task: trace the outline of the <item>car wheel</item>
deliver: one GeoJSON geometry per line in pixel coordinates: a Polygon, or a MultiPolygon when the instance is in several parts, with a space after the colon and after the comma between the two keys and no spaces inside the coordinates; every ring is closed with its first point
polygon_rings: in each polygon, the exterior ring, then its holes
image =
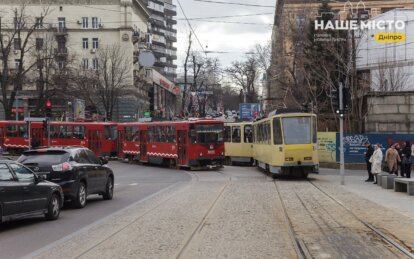
{"type": "Polygon", "coordinates": [[[48,205],[48,209],[46,215],[45,214],[46,219],[51,220],[55,220],[59,217],[60,213],[60,199],[58,195],[54,194],[53,194],[50,200],[48,205]]]}
{"type": "Polygon", "coordinates": [[[106,200],[111,200],[113,197],[113,191],[114,187],[113,178],[109,176],[107,181],[105,193],[103,195],[103,199],[106,200]]]}
{"type": "Polygon", "coordinates": [[[79,186],[76,199],[74,201],[74,206],[77,208],[84,208],[86,204],[87,192],[86,186],[82,181],[81,183],[80,181],[79,186]]]}

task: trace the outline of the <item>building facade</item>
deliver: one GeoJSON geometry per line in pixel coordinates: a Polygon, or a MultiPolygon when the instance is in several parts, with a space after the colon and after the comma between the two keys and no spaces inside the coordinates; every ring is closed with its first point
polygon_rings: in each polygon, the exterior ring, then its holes
{"type": "MultiPolygon", "coordinates": [[[[62,71],[68,68],[94,73],[102,64],[98,64],[98,53],[104,49],[116,46],[119,50],[125,64],[124,76],[122,82],[124,92],[120,96],[121,101],[116,104],[111,118],[117,121],[130,121],[135,120],[145,111],[149,110],[149,95],[142,77],[145,73],[137,60],[140,50],[145,47],[145,40],[150,15],[147,9],[139,0],[101,0],[45,1],[35,0],[27,1],[5,0],[0,3],[2,14],[2,34],[12,33],[21,26],[20,35],[13,38],[14,44],[8,57],[8,67],[12,70],[18,69],[20,62],[27,71],[22,88],[18,90],[16,98],[20,118],[27,116],[34,110],[39,89],[37,73],[44,66],[34,65],[36,55],[31,50],[40,50],[36,53],[46,53],[50,47],[52,52],[50,69],[56,74],[66,74],[62,71]],[[23,41],[27,38],[32,47],[23,49],[23,41]],[[20,59],[22,51],[28,51],[23,60],[20,59]],[[36,28],[30,32],[31,25],[36,23],[36,28]],[[25,20],[15,19],[23,16],[25,20]],[[30,33],[30,37],[25,37],[30,33]],[[34,68],[29,70],[29,66],[34,68]]],[[[72,112],[73,100],[67,99],[62,93],[69,87],[62,76],[62,80],[55,81],[53,96],[46,97],[53,100],[54,119],[62,119],[72,112]]],[[[94,85],[89,85],[85,81],[85,90],[94,88],[94,85]]],[[[0,65],[4,67],[4,59],[0,65]]],[[[89,100],[85,100],[87,107],[89,100]]]]}
{"type": "MultiPolygon", "coordinates": [[[[268,72],[269,78],[269,82],[265,94],[266,96],[265,101],[267,109],[271,110],[283,107],[288,107],[297,103],[294,96],[292,96],[292,87],[302,87],[296,82],[301,80],[301,75],[292,76],[296,71],[296,63],[298,56],[303,55],[303,46],[297,43],[297,38],[308,33],[302,29],[307,28],[309,21],[313,20],[319,15],[318,11],[321,5],[322,1],[312,0],[278,0],[276,6],[272,36],[272,56],[271,67],[268,72]]],[[[332,10],[333,14],[340,19],[370,19],[396,8],[414,8],[414,0],[351,0],[349,1],[327,1],[332,10]]]]}
{"type": "Polygon", "coordinates": [[[147,6],[148,11],[151,14],[148,31],[151,35],[151,48],[156,57],[156,61],[154,67],[158,72],[168,78],[171,82],[175,82],[177,77],[176,70],[177,66],[174,62],[177,58],[177,49],[174,45],[177,40],[177,30],[175,26],[177,22],[175,17],[177,16],[176,7],[171,0],[143,0],[147,6]]]}

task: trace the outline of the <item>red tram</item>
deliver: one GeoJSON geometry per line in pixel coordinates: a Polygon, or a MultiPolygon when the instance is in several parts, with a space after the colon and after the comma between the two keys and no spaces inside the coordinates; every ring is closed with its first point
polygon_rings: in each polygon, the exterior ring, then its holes
{"type": "MultiPolygon", "coordinates": [[[[84,146],[94,151],[97,156],[115,156],[117,144],[116,133],[116,123],[105,123],[61,122],[50,122],[50,146],[84,146]]],[[[0,121],[0,145],[8,150],[12,154],[19,154],[24,150],[29,148],[29,141],[28,126],[26,122],[20,121],[0,121]]],[[[48,139],[47,132],[43,127],[43,122],[32,122],[30,127],[31,131],[30,138],[38,141],[39,146],[48,146],[48,139]]]]}
{"type": "Polygon", "coordinates": [[[122,159],[136,160],[146,163],[167,164],[171,166],[194,167],[217,166],[222,166],[224,159],[223,122],[215,120],[195,120],[193,121],[163,122],[133,123],[128,123],[118,124],[118,157],[122,159]]]}

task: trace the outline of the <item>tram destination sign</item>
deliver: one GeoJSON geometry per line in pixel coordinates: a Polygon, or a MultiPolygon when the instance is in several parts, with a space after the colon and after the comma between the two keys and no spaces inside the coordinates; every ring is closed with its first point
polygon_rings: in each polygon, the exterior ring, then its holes
{"type": "Polygon", "coordinates": [[[258,117],[260,113],[260,105],[257,103],[241,103],[239,107],[240,109],[240,119],[251,120],[252,120],[258,117]]]}

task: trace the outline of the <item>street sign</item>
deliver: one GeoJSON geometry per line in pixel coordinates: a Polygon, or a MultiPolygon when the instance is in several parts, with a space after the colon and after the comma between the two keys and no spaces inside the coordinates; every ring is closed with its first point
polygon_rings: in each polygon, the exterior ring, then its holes
{"type": "Polygon", "coordinates": [[[260,105],[257,103],[241,103],[240,106],[240,119],[252,120],[258,117],[260,113],[260,105]]]}
{"type": "Polygon", "coordinates": [[[28,122],[41,122],[49,120],[47,118],[35,117],[27,117],[23,119],[25,120],[23,121],[28,122]]]}
{"type": "Polygon", "coordinates": [[[146,118],[150,118],[151,116],[150,112],[144,112],[144,117],[146,118]]]}

